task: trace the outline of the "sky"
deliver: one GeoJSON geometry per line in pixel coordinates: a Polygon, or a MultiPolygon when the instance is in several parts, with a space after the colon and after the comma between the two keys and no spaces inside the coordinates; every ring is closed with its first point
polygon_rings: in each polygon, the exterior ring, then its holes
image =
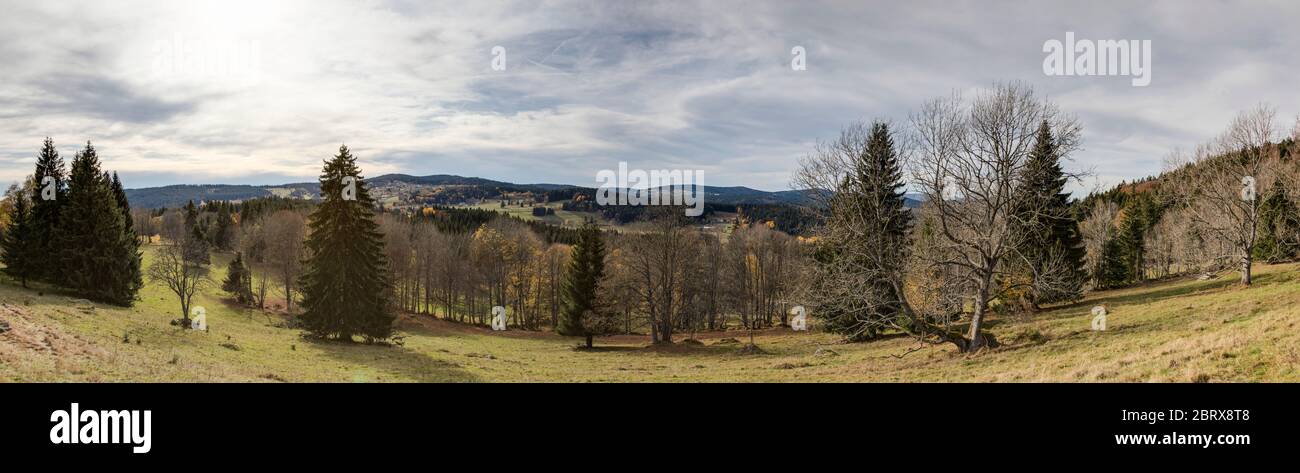
{"type": "Polygon", "coordinates": [[[800,158],[854,120],[883,119],[902,125],[924,101],[1013,81],[1023,81],[1083,124],[1083,144],[1065,166],[1088,177],[1072,186],[1076,193],[1160,172],[1162,157],[1175,147],[1189,149],[1218,135],[1236,113],[1262,102],[1276,106],[1286,134],[1300,108],[1299,2],[853,1],[542,1],[57,1],[0,0],[0,183],[28,175],[44,136],[52,137],[67,160],[90,139],[107,168],[119,172],[127,187],[206,183],[273,184],[315,180],[322,162],[347,143],[368,177],[388,173],[466,175],[514,182],[596,185],[596,172],[627,162],[631,168],[704,170],[706,185],[739,185],[771,191],[788,189],[800,158]],[[1044,42],[1066,40],[1067,31],[1079,39],[1151,41],[1151,85],[1136,88],[1129,77],[1046,75],[1044,42]],[[804,69],[792,68],[795,47],[803,48],[804,69]]]}

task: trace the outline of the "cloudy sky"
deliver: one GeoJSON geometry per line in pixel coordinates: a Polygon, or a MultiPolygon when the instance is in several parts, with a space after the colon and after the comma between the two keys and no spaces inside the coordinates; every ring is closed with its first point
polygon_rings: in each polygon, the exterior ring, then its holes
{"type": "Polygon", "coordinates": [[[1288,129],[1300,107],[1298,2],[853,1],[820,3],[787,1],[551,2],[463,1],[52,1],[0,0],[0,182],[10,182],[28,174],[43,136],[52,136],[67,159],[87,140],[93,140],[107,166],[120,172],[128,188],[185,183],[278,183],[314,180],[324,159],[346,142],[359,157],[366,173],[456,174],[512,181],[594,185],[596,172],[626,160],[634,168],[704,169],[709,185],[741,185],[768,190],[786,190],[800,156],[853,120],[880,118],[903,122],[924,100],[1012,80],[1023,81],[1082,120],[1085,146],[1068,165],[1107,185],[1158,172],[1162,156],[1174,147],[1190,148],[1216,135],[1236,112],[1264,101],[1276,106],[1288,129]],[[1045,40],[1064,40],[1067,31],[1082,39],[1152,40],[1152,85],[1133,88],[1129,77],[1048,77],[1043,71],[1045,40]],[[806,71],[791,70],[791,49],[806,49],[806,71]],[[493,70],[494,48],[505,49],[505,70],[493,70]]]}

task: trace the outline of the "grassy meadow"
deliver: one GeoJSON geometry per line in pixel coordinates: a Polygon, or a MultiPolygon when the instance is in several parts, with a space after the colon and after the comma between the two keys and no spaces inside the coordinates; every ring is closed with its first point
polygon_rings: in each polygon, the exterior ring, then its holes
{"type": "Polygon", "coordinates": [[[598,214],[593,212],[578,212],[563,210],[562,206],[567,201],[557,201],[544,204],[522,206],[514,205],[500,206],[500,200],[488,200],[475,205],[469,205],[465,207],[499,212],[509,216],[515,217],[525,220],[535,220],[562,227],[576,228],[581,226],[586,219],[593,218],[599,221],[602,220],[598,214]],[[539,217],[532,214],[533,206],[542,206],[554,209],[555,214],[539,217]]]}
{"type": "MultiPolygon", "coordinates": [[[[816,331],[799,334],[780,328],[752,334],[764,354],[739,354],[749,335],[743,331],[697,334],[698,343],[679,342],[670,347],[648,347],[647,336],[620,336],[597,340],[597,351],[574,351],[577,340],[544,333],[513,331],[501,333],[415,315],[403,315],[399,325],[402,345],[384,346],[315,341],[288,327],[284,316],[229,305],[214,282],[194,302],[206,309],[209,332],[185,331],[169,324],[180,312],[174,297],[163,288],[149,283],[132,309],[87,303],[64,294],[21,288],[11,281],[0,282],[0,319],[11,328],[0,335],[0,382],[463,382],[749,382],[939,382],[1149,382],[1300,381],[1300,265],[1259,266],[1257,283],[1248,289],[1238,286],[1232,272],[1211,280],[1180,279],[1089,295],[1085,301],[1020,319],[993,319],[990,328],[1004,346],[972,355],[960,355],[950,346],[919,347],[912,339],[897,337],[866,344],[842,344],[832,335],[816,331]],[[1104,303],[1110,310],[1107,332],[1090,332],[1091,307],[1104,303]]],[[[214,255],[212,278],[221,281],[229,256],[214,255]]]]}

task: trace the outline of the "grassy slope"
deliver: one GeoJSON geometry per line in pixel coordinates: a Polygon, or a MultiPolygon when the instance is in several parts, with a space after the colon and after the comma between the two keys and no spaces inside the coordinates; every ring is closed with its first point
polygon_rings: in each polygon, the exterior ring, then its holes
{"type": "Polygon", "coordinates": [[[502,212],[508,215],[520,218],[524,220],[537,220],[554,225],[576,228],[582,225],[585,219],[592,218],[602,220],[599,214],[594,212],[580,212],[568,211],[561,208],[565,201],[558,201],[549,203],[544,206],[555,209],[555,214],[543,217],[537,217],[532,214],[532,206],[520,207],[516,205],[509,205],[504,208],[500,207],[500,200],[490,200],[479,204],[466,207],[502,212]]]}
{"type": "MultiPolygon", "coordinates": [[[[38,293],[0,283],[0,317],[14,328],[0,337],[0,381],[740,381],[1300,381],[1300,336],[1295,326],[1300,317],[1300,266],[1260,267],[1257,285],[1247,290],[1236,286],[1230,276],[1210,281],[1183,280],[1094,294],[1082,303],[1045,312],[1027,321],[995,320],[991,328],[1007,347],[966,357],[945,346],[928,348],[900,357],[916,344],[903,338],[853,345],[837,344],[831,335],[777,330],[759,333],[756,340],[768,355],[736,355],[737,345],[718,344],[719,337],[745,338],[743,332],[707,335],[703,347],[645,348],[645,337],[617,337],[597,342],[610,347],[598,352],[572,351],[575,341],[539,333],[509,332],[503,335],[422,317],[405,317],[399,330],[407,336],[402,348],[317,342],[302,338],[297,330],[282,328],[280,319],[225,305],[213,287],[196,302],[207,309],[210,332],[181,331],[167,323],[176,316],[175,304],[162,288],[152,285],[141,293],[142,301],[130,309],[97,306],[93,313],[82,312],[67,296],[38,293]],[[1111,310],[1107,333],[1089,332],[1090,307],[1105,302],[1111,310]],[[815,356],[818,347],[832,348],[839,356],[815,356]]],[[[214,279],[223,277],[225,257],[216,258],[214,279]]]]}

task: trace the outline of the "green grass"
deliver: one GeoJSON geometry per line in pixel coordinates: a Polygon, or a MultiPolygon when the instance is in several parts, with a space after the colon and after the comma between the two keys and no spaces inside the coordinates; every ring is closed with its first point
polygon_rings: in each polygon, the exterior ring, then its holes
{"type": "MultiPolygon", "coordinates": [[[[424,382],[437,381],[839,381],[1080,382],[1103,381],[1300,381],[1300,308],[1300,266],[1261,266],[1255,287],[1239,288],[1231,273],[1210,281],[1179,280],[1093,294],[1081,303],[1055,308],[1023,320],[993,319],[990,330],[1005,344],[1002,348],[966,356],[947,346],[932,346],[908,353],[917,343],[904,337],[863,344],[840,344],[832,334],[768,330],[755,335],[766,355],[738,355],[739,344],[719,343],[725,336],[747,341],[745,331],[701,335],[704,346],[647,347],[647,337],[629,335],[597,340],[597,351],[574,351],[575,340],[542,333],[511,331],[503,334],[419,316],[404,316],[398,328],[405,346],[372,346],[314,341],[285,326],[282,317],[227,305],[215,284],[195,301],[206,309],[210,332],[185,331],[168,324],[180,312],[173,298],[161,287],[149,285],[133,309],[99,305],[88,314],[67,296],[0,284],[0,318],[13,328],[0,336],[0,381],[424,382]],[[1089,331],[1091,306],[1105,302],[1111,313],[1106,333],[1089,331]],[[838,354],[817,356],[819,347],[838,354]]],[[[221,279],[228,256],[214,257],[214,279],[221,279]]]]}
{"type": "Polygon", "coordinates": [[[575,228],[580,227],[589,217],[601,222],[603,218],[596,212],[582,212],[568,211],[561,208],[565,201],[556,201],[543,205],[556,210],[554,214],[542,217],[534,216],[532,212],[533,205],[522,207],[515,205],[508,205],[502,209],[498,200],[491,200],[465,207],[496,211],[525,220],[535,220],[559,226],[575,228]]]}

